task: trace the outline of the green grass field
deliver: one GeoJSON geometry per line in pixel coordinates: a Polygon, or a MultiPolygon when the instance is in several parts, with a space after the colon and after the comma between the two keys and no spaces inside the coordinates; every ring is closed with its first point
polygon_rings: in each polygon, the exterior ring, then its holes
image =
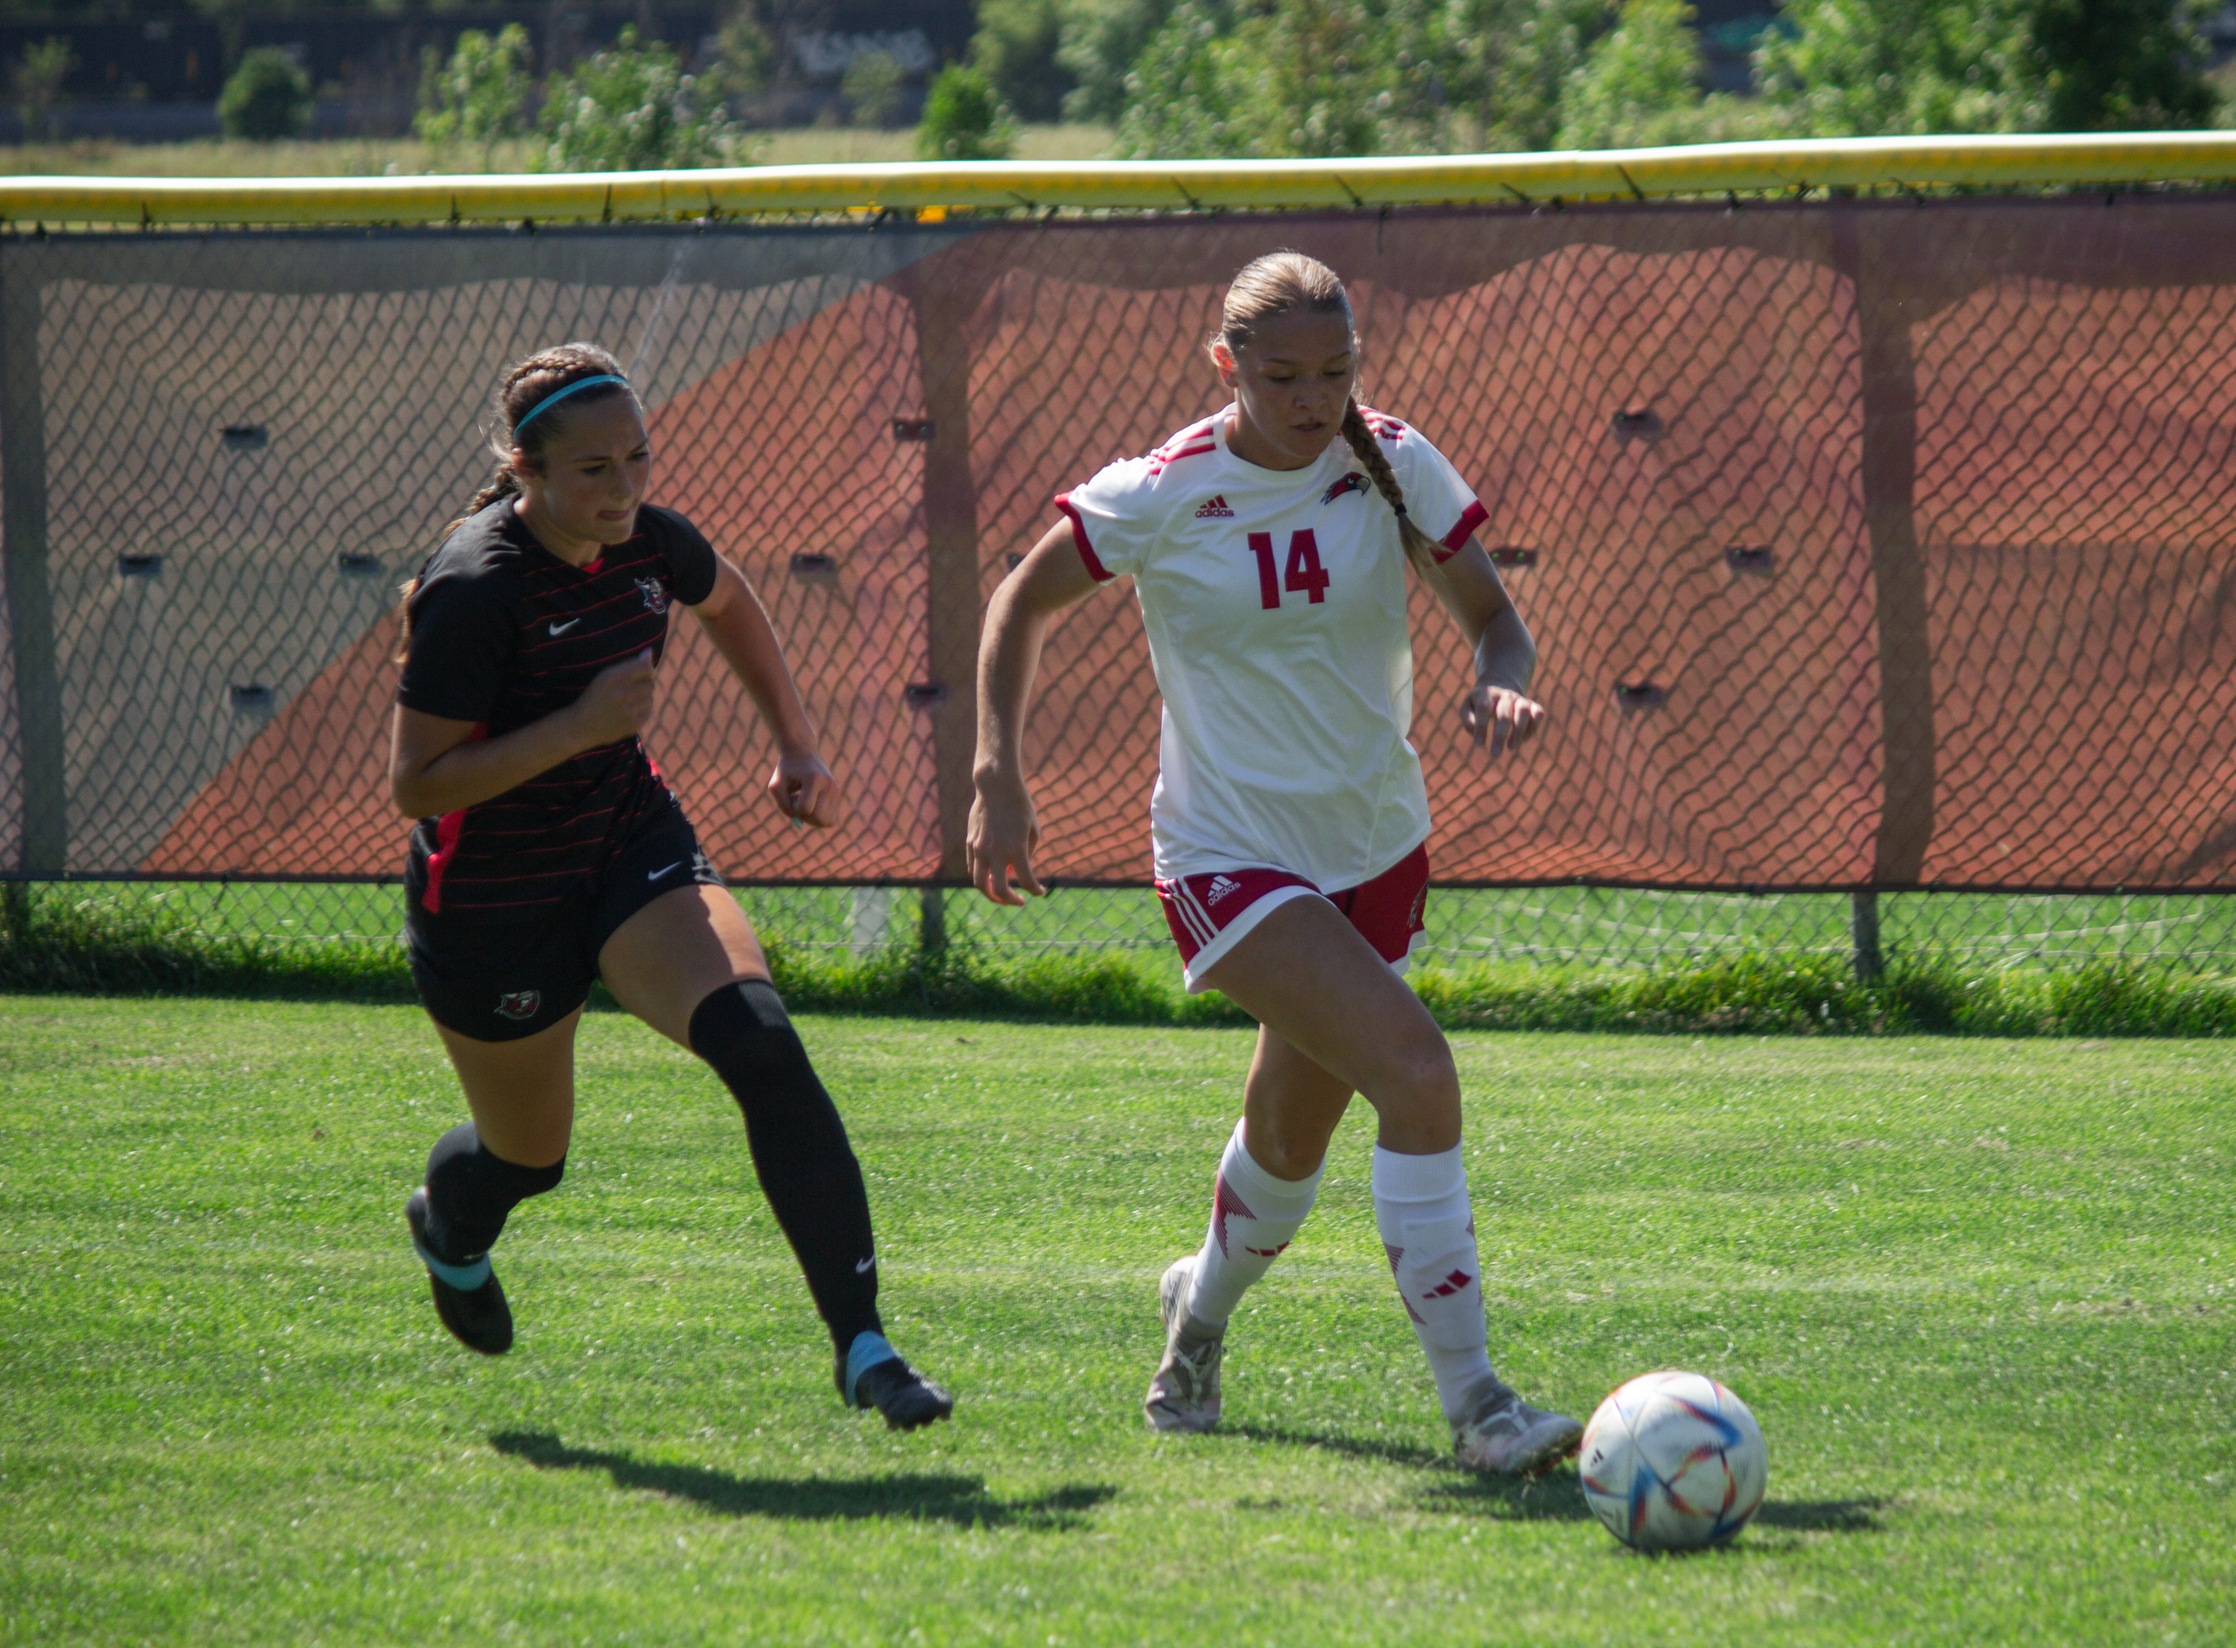
{"type": "Polygon", "coordinates": [[[1461,1036],[1473,1169],[1499,1363],[1527,1391],[1582,1413],[1623,1376],[1663,1364],[1716,1372],[1755,1406],[1772,1449],[1770,1502],[1732,1550],[1676,1560],[1626,1554],[1588,1518],[1569,1472],[1525,1488],[1474,1480],[1446,1464],[1431,1392],[1375,1243],[1362,1121],[1341,1134],[1315,1221],[1235,1321],[1223,1435],[1153,1440],[1135,1406],[1155,1354],[1154,1277],[1194,1241],[1249,1044],[1242,1033],[826,1018],[802,1021],[852,1124],[873,1187],[895,1337],[961,1395],[953,1424],[905,1439],[837,1408],[817,1324],[754,1184],[735,1112],[706,1072],[618,1014],[586,1021],[580,1126],[564,1189],[523,1211],[500,1252],[522,1339],[503,1361],[473,1359],[435,1325],[397,1213],[429,1140],[459,1109],[425,1021],[408,1006],[0,998],[0,1639],[10,1642],[1561,1643],[2227,1643],[2236,1624],[2236,1073],[2215,1044],[1461,1036]]]}

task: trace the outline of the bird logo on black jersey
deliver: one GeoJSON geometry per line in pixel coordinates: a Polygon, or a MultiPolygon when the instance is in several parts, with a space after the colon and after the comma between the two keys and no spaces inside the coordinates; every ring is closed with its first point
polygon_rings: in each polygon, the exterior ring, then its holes
{"type": "Polygon", "coordinates": [[[635,582],[647,610],[655,614],[665,614],[669,604],[668,592],[657,578],[638,578],[635,582]]]}
{"type": "Polygon", "coordinates": [[[1353,491],[1366,492],[1371,484],[1365,474],[1351,470],[1331,485],[1324,494],[1322,500],[1323,506],[1331,504],[1345,494],[1353,491]]]}

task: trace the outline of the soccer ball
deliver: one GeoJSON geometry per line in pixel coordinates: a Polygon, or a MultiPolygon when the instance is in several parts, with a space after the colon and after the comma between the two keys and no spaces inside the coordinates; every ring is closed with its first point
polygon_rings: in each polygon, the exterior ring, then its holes
{"type": "Polygon", "coordinates": [[[1761,1430],[1745,1404],[1717,1381],[1696,1373],[1663,1370],[1633,1378],[1608,1396],[1593,1414],[1580,1445],[1579,1471],[1586,1500],[1603,1524],[1624,1544],[1647,1551],[1693,1548],[1727,1541],[1745,1525],[1763,1501],[1767,1477],[1767,1453],[1761,1430]]]}

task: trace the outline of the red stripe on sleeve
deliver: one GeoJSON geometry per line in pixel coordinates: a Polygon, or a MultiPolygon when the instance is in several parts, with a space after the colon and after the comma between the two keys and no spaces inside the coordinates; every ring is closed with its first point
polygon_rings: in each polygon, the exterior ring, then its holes
{"type": "Polygon", "coordinates": [[[1441,539],[1442,553],[1435,557],[1439,563],[1447,560],[1463,546],[1469,537],[1488,517],[1488,510],[1479,500],[1470,504],[1456,525],[1441,539]]]}
{"type": "Polygon", "coordinates": [[[1068,493],[1055,497],[1055,505],[1069,520],[1075,544],[1088,572],[1098,582],[1110,582],[1114,576],[1100,561],[1093,548],[1081,514],[1071,501],[1068,493]]]}

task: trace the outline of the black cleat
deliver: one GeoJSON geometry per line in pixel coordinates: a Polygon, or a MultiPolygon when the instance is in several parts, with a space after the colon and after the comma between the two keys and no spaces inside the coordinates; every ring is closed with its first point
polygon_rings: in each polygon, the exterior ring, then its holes
{"type": "Polygon", "coordinates": [[[851,1407],[878,1410],[891,1430],[912,1430],[949,1417],[955,1398],[903,1360],[880,1335],[865,1333],[857,1338],[852,1354],[838,1358],[835,1378],[843,1397],[851,1407]]]}
{"type": "Polygon", "coordinates": [[[466,1347],[485,1355],[500,1355],[510,1349],[515,1334],[509,1305],[486,1255],[466,1266],[453,1265],[434,1256],[426,1234],[427,1196],[424,1186],[411,1193],[405,1211],[414,1247],[428,1271],[434,1306],[443,1325],[466,1347]],[[475,1286],[461,1287],[455,1282],[470,1279],[477,1272],[482,1279],[475,1286]]]}

